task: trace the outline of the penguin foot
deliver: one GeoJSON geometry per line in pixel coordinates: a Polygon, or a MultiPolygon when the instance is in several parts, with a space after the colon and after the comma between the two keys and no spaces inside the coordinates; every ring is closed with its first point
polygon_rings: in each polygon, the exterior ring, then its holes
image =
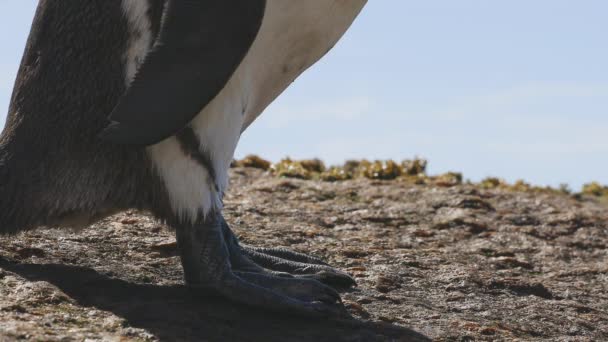
{"type": "MultiPolygon", "coordinates": [[[[348,276],[340,272],[328,277],[325,273],[339,272],[326,265],[307,263],[280,258],[271,254],[265,254],[252,247],[242,247],[222,217],[218,214],[208,216],[206,220],[196,224],[179,226],[176,232],[186,283],[194,289],[210,289],[234,301],[271,310],[311,316],[345,315],[346,311],[336,290],[324,283],[330,283],[332,278],[348,276]],[[293,275],[282,270],[293,270],[293,275]],[[320,269],[305,268],[314,266],[320,269]],[[255,255],[259,263],[251,255],[255,255]],[[267,262],[268,268],[264,266],[267,262]]],[[[302,259],[303,254],[295,253],[281,255],[309,261],[314,259],[302,259]]],[[[270,250],[269,253],[284,253],[282,250],[270,250]]]]}
{"type": "Polygon", "coordinates": [[[251,262],[264,270],[273,272],[277,275],[288,276],[304,279],[313,279],[323,283],[336,289],[346,289],[356,285],[356,281],[351,276],[344,272],[332,267],[320,259],[301,253],[295,252],[282,248],[264,248],[245,245],[240,244],[238,240],[226,222],[222,223],[224,235],[229,243],[229,248],[233,256],[241,255],[241,259],[245,259],[242,263],[247,263],[247,259],[251,262]]]}
{"type": "Polygon", "coordinates": [[[291,274],[299,278],[310,279],[314,279],[337,289],[345,289],[356,285],[355,280],[348,274],[325,264],[312,263],[295,261],[285,256],[284,258],[278,257],[273,254],[261,252],[259,249],[247,246],[243,246],[244,251],[252,261],[265,268],[275,271],[291,274]]]}

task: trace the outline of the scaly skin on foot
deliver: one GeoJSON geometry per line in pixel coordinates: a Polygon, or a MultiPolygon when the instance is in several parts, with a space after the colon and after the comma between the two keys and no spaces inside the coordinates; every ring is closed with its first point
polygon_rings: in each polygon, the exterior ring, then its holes
{"type": "Polygon", "coordinates": [[[222,217],[222,226],[226,240],[228,243],[231,256],[246,260],[241,262],[248,262],[267,270],[278,272],[284,276],[291,275],[300,278],[317,280],[329,286],[339,289],[345,289],[356,285],[355,280],[346,273],[330,266],[320,259],[301,253],[295,252],[282,248],[266,248],[256,247],[240,244],[237,238],[232,231],[229,226],[222,217]]]}
{"type": "Polygon", "coordinates": [[[330,267],[315,258],[282,249],[262,249],[239,245],[238,240],[221,215],[218,213],[207,216],[206,220],[189,225],[181,225],[177,230],[177,237],[186,283],[193,288],[211,288],[231,300],[265,309],[312,316],[338,315],[346,313],[339,295],[331,286],[344,287],[355,283],[347,274],[330,267]]]}

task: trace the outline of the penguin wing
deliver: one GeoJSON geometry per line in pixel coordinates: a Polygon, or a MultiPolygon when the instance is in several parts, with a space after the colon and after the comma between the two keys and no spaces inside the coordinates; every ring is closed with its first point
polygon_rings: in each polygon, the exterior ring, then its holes
{"type": "Polygon", "coordinates": [[[131,85],[109,116],[110,123],[100,135],[102,139],[115,143],[139,145],[151,145],[171,136],[185,127],[222,90],[249,50],[260,28],[265,8],[266,0],[169,0],[165,12],[159,38],[139,69],[131,85]]]}

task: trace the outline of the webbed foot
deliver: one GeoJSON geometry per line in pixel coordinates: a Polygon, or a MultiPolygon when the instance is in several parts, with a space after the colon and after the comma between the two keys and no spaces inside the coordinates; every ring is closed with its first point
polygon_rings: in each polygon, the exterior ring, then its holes
{"type": "Polygon", "coordinates": [[[205,221],[190,225],[178,225],[177,237],[186,283],[192,287],[210,288],[235,301],[276,311],[285,311],[312,316],[327,315],[336,315],[345,313],[339,294],[331,287],[325,284],[353,284],[352,279],[346,274],[328,266],[317,259],[280,249],[262,249],[240,246],[236,238],[220,214],[209,215],[205,221]]]}
{"type": "Polygon", "coordinates": [[[343,289],[356,286],[356,282],[351,276],[344,272],[330,266],[320,259],[301,253],[295,252],[282,248],[266,248],[256,247],[240,244],[238,240],[227,223],[223,221],[222,226],[226,239],[228,242],[231,255],[236,256],[241,255],[241,261],[244,257],[243,263],[252,263],[264,269],[285,274],[304,279],[314,279],[337,289],[343,289]]]}

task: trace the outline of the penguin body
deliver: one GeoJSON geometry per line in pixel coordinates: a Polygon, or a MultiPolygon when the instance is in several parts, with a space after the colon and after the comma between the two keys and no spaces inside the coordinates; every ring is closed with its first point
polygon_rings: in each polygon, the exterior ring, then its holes
{"type": "Polygon", "coordinates": [[[148,210],[161,219],[194,221],[212,211],[221,211],[221,199],[228,185],[228,169],[241,133],[303,72],[333,47],[365,4],[367,0],[325,0],[303,1],[281,0],[220,1],[122,0],[60,1],[40,0],[13,94],[7,124],[0,139],[0,172],[2,197],[0,201],[0,232],[10,233],[43,225],[68,225],[75,222],[85,225],[116,211],[132,208],[148,210]]]}
{"type": "Polygon", "coordinates": [[[40,0],[12,96],[7,123],[0,137],[0,233],[9,234],[42,226],[83,227],[117,211],[134,208],[148,211],[174,229],[185,281],[195,291],[213,290],[234,301],[263,309],[313,316],[342,315],[345,309],[336,290],[356,284],[352,277],[317,258],[278,247],[260,248],[241,244],[222,215],[222,198],[228,183],[228,169],[241,133],[294,79],[326,53],[340,38],[365,4],[365,0],[40,0]]]}
{"type": "Polygon", "coordinates": [[[127,50],[128,30],[121,1],[93,1],[40,1],[35,16],[15,84],[6,123],[0,139],[0,233],[13,233],[42,226],[60,226],[75,223],[86,224],[108,213],[130,207],[144,209],[151,202],[160,203],[162,195],[160,184],[154,185],[156,179],[145,165],[149,163],[145,150],[105,143],[97,137],[107,124],[107,117],[125,91],[123,52],[127,50]]]}

